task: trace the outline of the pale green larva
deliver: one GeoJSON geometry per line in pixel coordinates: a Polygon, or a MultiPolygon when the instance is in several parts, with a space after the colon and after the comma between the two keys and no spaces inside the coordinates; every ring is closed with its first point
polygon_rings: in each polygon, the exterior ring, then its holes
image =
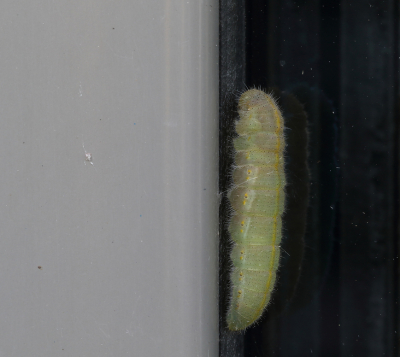
{"type": "Polygon", "coordinates": [[[284,127],[283,117],[273,97],[258,89],[251,89],[242,94],[239,100],[239,113],[240,119],[236,124],[236,130],[239,136],[234,139],[235,157],[235,167],[233,171],[233,177],[234,187],[228,196],[233,209],[233,213],[229,227],[229,233],[234,244],[231,253],[232,268],[231,277],[231,299],[227,319],[228,329],[233,330],[243,330],[259,319],[269,302],[274,287],[280,254],[280,245],[282,234],[282,215],[284,210],[285,192],[284,152],[285,148],[284,127]]]}

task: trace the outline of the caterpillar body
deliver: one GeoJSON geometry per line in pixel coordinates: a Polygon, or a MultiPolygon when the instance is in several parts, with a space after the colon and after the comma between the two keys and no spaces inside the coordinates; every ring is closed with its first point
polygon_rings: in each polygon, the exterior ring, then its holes
{"type": "Polygon", "coordinates": [[[238,137],[234,139],[235,157],[235,166],[233,172],[233,188],[228,195],[232,207],[233,213],[228,230],[234,244],[230,256],[232,264],[231,281],[231,299],[227,319],[228,328],[235,331],[245,329],[259,319],[268,303],[274,287],[280,254],[280,245],[282,234],[282,215],[284,210],[285,192],[284,152],[285,148],[284,127],[283,117],[273,97],[258,89],[252,89],[243,93],[239,100],[239,113],[240,119],[236,124],[236,130],[238,137]]]}

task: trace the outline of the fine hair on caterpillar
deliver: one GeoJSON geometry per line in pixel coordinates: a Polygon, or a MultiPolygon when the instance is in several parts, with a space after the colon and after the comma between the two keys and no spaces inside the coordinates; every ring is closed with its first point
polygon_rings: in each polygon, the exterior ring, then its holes
{"type": "Polygon", "coordinates": [[[258,89],[250,89],[243,93],[238,100],[238,110],[240,119],[235,124],[237,136],[233,139],[234,153],[234,163],[230,172],[233,183],[227,195],[231,206],[229,225],[228,229],[231,241],[231,263],[230,283],[231,287],[230,302],[227,317],[227,324],[229,329],[234,331],[243,330],[255,323],[260,317],[270,301],[272,292],[274,288],[279,262],[280,252],[280,244],[282,237],[282,216],[285,205],[285,189],[286,181],[284,169],[284,160],[285,142],[283,117],[274,98],[270,95],[258,89]]]}

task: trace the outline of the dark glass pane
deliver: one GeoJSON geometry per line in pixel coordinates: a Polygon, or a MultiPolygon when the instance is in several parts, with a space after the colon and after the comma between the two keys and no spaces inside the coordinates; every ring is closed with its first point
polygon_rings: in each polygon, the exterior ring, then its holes
{"type": "Polygon", "coordinates": [[[399,72],[399,6],[397,1],[269,0],[252,0],[244,1],[221,0],[220,56],[220,153],[221,231],[220,258],[221,279],[220,298],[221,321],[220,326],[221,356],[325,356],[397,356],[399,352],[399,263],[398,259],[399,243],[399,177],[398,173],[399,147],[399,72]],[[287,199],[279,276],[271,302],[261,320],[243,333],[234,333],[226,330],[225,313],[229,303],[229,237],[226,230],[229,220],[229,203],[225,194],[231,186],[230,168],[233,163],[232,150],[238,97],[245,89],[255,87],[274,93],[287,121],[287,144],[286,169],[288,180],[287,199]],[[308,143],[302,139],[297,120],[302,114],[294,112],[290,103],[292,99],[301,104],[307,116],[308,143]],[[299,152],[307,151],[307,161],[299,152]]]}

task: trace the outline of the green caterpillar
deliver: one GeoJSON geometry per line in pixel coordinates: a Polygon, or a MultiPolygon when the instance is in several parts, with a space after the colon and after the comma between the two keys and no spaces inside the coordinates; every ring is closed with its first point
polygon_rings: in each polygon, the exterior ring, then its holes
{"type": "Polygon", "coordinates": [[[229,233],[234,244],[230,255],[233,266],[231,274],[231,284],[232,288],[230,305],[227,317],[228,328],[235,331],[247,328],[260,318],[269,301],[274,287],[280,254],[280,245],[282,234],[282,215],[284,210],[285,192],[284,152],[285,148],[284,127],[283,117],[273,97],[258,89],[251,89],[242,94],[239,100],[239,113],[240,119],[236,124],[236,130],[239,136],[234,139],[235,157],[235,167],[233,171],[233,177],[234,187],[228,196],[234,212],[229,225],[229,233]]]}

